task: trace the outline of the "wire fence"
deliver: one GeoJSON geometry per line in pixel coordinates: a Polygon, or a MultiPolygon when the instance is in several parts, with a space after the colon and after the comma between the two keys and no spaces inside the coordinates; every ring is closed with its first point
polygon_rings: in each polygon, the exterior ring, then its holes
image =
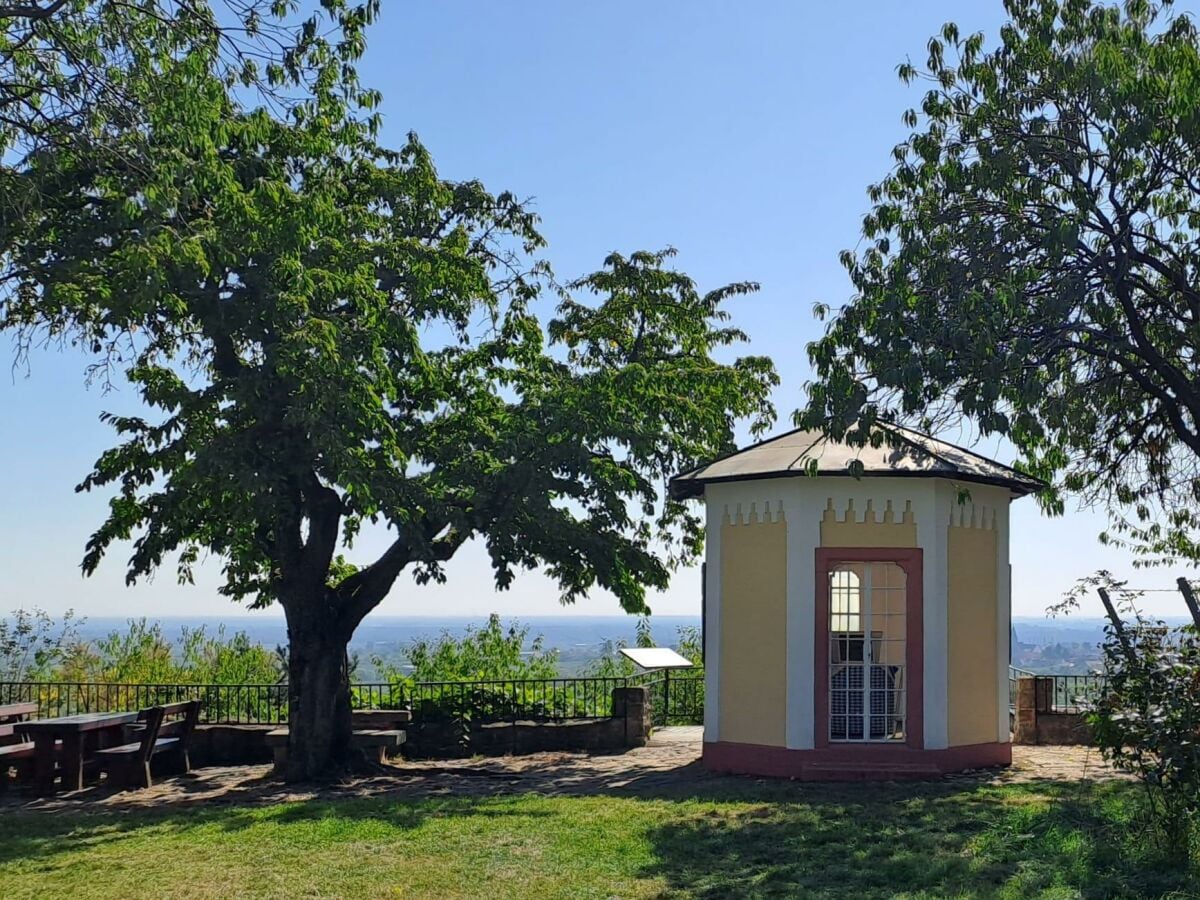
{"type": "MultiPolygon", "coordinates": [[[[353,709],[411,709],[414,721],[457,721],[481,723],[503,721],[556,721],[612,717],[614,688],[643,685],[650,689],[656,724],[700,724],[703,716],[703,679],[698,677],[656,675],[627,677],[594,677],[492,680],[463,682],[426,682],[358,683],[350,686],[353,709]]],[[[118,684],[87,682],[0,682],[0,703],[37,702],[39,718],[87,713],[127,711],[195,698],[202,702],[200,721],[209,724],[286,724],[288,716],[288,688],[286,684],[118,684]]]]}

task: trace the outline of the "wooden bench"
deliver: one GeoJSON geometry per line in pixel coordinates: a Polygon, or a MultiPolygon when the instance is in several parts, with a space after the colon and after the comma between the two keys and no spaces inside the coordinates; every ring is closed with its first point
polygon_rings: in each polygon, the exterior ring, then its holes
{"type": "MultiPolygon", "coordinates": [[[[354,746],[370,752],[377,763],[384,763],[388,750],[397,750],[405,742],[406,734],[402,729],[355,729],[352,736],[354,746]]],[[[285,727],[269,731],[266,736],[266,744],[273,749],[275,766],[278,771],[286,767],[290,729],[285,727]]]]}
{"type": "Polygon", "coordinates": [[[34,757],[35,744],[31,741],[0,746],[0,791],[4,791],[8,787],[10,769],[15,769],[19,777],[26,777],[31,770],[34,757]]]}
{"type": "Polygon", "coordinates": [[[111,781],[125,787],[151,787],[152,781],[150,763],[155,756],[170,754],[178,757],[178,770],[183,773],[190,771],[189,743],[199,715],[201,700],[191,700],[149,708],[139,712],[138,724],[129,728],[129,737],[137,737],[136,741],[96,751],[93,758],[101,770],[107,772],[111,781]]]}
{"type": "Polygon", "coordinates": [[[153,755],[168,753],[177,755],[179,773],[185,774],[191,770],[190,755],[189,751],[192,735],[198,722],[202,702],[198,699],[163,705],[164,719],[160,728],[153,755]]]}
{"type": "Polygon", "coordinates": [[[20,725],[38,712],[38,704],[34,702],[0,704],[0,791],[8,786],[10,769],[15,769],[19,778],[31,772],[34,756],[34,742],[26,740],[20,725]]]}

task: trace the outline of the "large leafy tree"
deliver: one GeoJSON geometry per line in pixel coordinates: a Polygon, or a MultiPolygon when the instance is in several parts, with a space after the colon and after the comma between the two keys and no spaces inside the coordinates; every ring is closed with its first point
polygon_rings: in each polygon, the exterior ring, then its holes
{"type": "Polygon", "coordinates": [[[668,253],[611,255],[601,270],[563,289],[552,321],[537,318],[552,279],[541,261],[535,216],[510,194],[490,194],[480,183],[445,181],[415,137],[397,153],[378,147],[337,96],[317,91],[302,115],[288,120],[239,110],[219,78],[204,78],[203,65],[177,74],[189,97],[150,109],[141,166],[63,151],[39,154],[9,176],[29,212],[24,221],[0,226],[15,283],[5,313],[9,327],[81,340],[133,383],[154,415],[109,417],[122,442],[101,457],[81,489],[115,489],[108,517],[89,542],[83,568],[90,573],[116,543],[132,539],[130,582],[176,560],[184,581],[204,552],[224,560],[224,593],[255,605],[281,603],[289,628],[290,777],[309,777],[351,760],[347,647],[355,628],[408,570],[418,583],[443,577],[443,565],[473,536],[484,541],[501,588],[520,570],[544,566],[568,600],[602,587],[631,612],[644,612],[647,590],[666,586],[674,565],[694,559],[702,539],[700,519],[662,491],[668,476],[730,447],[739,418],[760,430],[770,423],[774,368],[763,358],[728,359],[724,349],[744,337],[725,322],[724,301],[755,286],[738,283],[706,294],[669,266],[668,253]],[[390,544],[378,558],[352,561],[354,537],[369,523],[390,530],[390,544]]]}
{"type": "Polygon", "coordinates": [[[1173,557],[1200,561],[1197,527],[1200,522],[1200,180],[1200,52],[1194,23],[1163,5],[1132,0],[1122,8],[1083,0],[1007,0],[1009,20],[990,51],[979,33],[964,37],[952,23],[929,42],[926,67],[900,66],[902,80],[928,84],[919,108],[905,114],[913,133],[894,150],[895,166],[869,193],[874,206],[864,220],[864,249],[842,255],[856,293],[809,351],[817,374],[799,419],[862,442],[876,419],[909,419],[932,429],[967,418],[984,434],[1001,434],[1016,446],[1022,467],[1056,485],[1043,499],[1051,509],[1060,509],[1064,491],[1109,508],[1114,526],[1104,537],[1136,546],[1146,563],[1173,557]]]}

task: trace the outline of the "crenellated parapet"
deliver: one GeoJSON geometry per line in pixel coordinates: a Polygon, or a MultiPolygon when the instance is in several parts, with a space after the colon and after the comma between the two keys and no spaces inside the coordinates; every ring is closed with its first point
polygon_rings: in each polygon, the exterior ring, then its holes
{"type": "Polygon", "coordinates": [[[949,527],[980,529],[994,531],[997,525],[997,511],[995,507],[971,502],[956,503],[951,506],[949,521],[949,527]]]}
{"type": "Polygon", "coordinates": [[[774,501],[767,500],[762,502],[738,503],[724,506],[722,524],[733,526],[746,525],[777,524],[785,521],[782,502],[778,500],[774,501]]]}
{"type": "Polygon", "coordinates": [[[839,509],[832,498],[828,498],[820,523],[821,545],[826,547],[839,546],[880,546],[909,547],[917,545],[917,527],[911,499],[905,500],[903,509],[897,510],[892,500],[888,499],[879,504],[873,499],[867,499],[860,514],[853,498],[847,499],[844,506],[839,509]]]}

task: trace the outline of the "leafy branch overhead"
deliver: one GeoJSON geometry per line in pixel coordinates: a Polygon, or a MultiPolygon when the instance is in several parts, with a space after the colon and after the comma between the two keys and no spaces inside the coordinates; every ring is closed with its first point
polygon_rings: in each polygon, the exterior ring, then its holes
{"type": "Polygon", "coordinates": [[[120,347],[129,377],[161,418],[109,417],[125,441],[102,457],[80,488],[118,487],[108,519],[90,541],[84,565],[91,572],[114,542],[134,538],[129,580],[148,574],[179,549],[184,579],[204,549],[225,559],[226,593],[264,604],[306,585],[324,586],[338,550],[368,521],[390,524],[395,538],[385,554],[327,586],[343,627],[352,629],[410,564],[422,579],[442,577],[442,564],[471,536],[484,538],[502,588],[518,569],[545,564],[568,600],[597,585],[613,591],[630,610],[642,609],[646,589],[665,586],[672,565],[694,558],[701,537],[698,517],[662,495],[666,477],[732,445],[734,421],[749,416],[760,429],[772,420],[768,394],[777,381],[769,361],[754,356],[720,364],[711,354],[743,337],[724,323],[723,301],[754,287],[743,283],[702,295],[687,277],[664,268],[669,253],[610,256],[604,269],[572,285],[598,297],[597,304],[564,296],[557,316],[544,330],[532,310],[548,271],[533,255],[542,243],[534,215],[513,196],[439,178],[427,152],[414,137],[399,153],[371,146],[333,156],[328,134],[253,114],[235,117],[214,109],[206,148],[190,123],[163,123],[172,141],[185,126],[203,166],[166,164],[151,185],[119,168],[85,172],[63,157],[41,161],[25,175],[31,187],[53,181],[59,201],[43,208],[42,238],[20,246],[31,289],[9,304],[10,321],[76,335],[99,347],[120,347]],[[116,252],[94,239],[103,233],[116,252]]]}
{"type": "Polygon", "coordinates": [[[880,419],[905,419],[932,430],[967,419],[984,435],[1003,435],[1017,448],[1021,468],[1056,485],[1042,499],[1050,510],[1061,510],[1065,491],[1110,509],[1113,526],[1105,538],[1134,545],[1148,563],[1167,558],[1200,559],[1200,389],[1199,186],[1200,156],[1200,42],[1190,17],[1170,15],[1170,5],[1135,1],[1119,7],[1085,0],[1008,0],[1009,21],[990,50],[980,34],[964,35],[951,23],[929,42],[926,66],[901,65],[902,81],[928,85],[919,107],[904,116],[913,133],[894,150],[895,167],[869,191],[873,207],[863,222],[864,250],[842,256],[856,293],[809,351],[817,374],[799,419],[863,441],[867,424],[880,419]]]}
{"type": "Polygon", "coordinates": [[[353,66],[364,50],[364,30],[379,12],[379,0],[351,4],[345,0],[323,0],[297,15],[299,5],[288,0],[21,0],[0,4],[0,149],[20,155],[70,148],[88,154],[120,152],[130,166],[140,164],[125,139],[163,104],[202,104],[204,97],[176,93],[175,75],[181,70],[200,71],[281,116],[305,112],[313,95],[330,94],[365,112],[379,104],[378,92],[360,86],[353,66]]]}

